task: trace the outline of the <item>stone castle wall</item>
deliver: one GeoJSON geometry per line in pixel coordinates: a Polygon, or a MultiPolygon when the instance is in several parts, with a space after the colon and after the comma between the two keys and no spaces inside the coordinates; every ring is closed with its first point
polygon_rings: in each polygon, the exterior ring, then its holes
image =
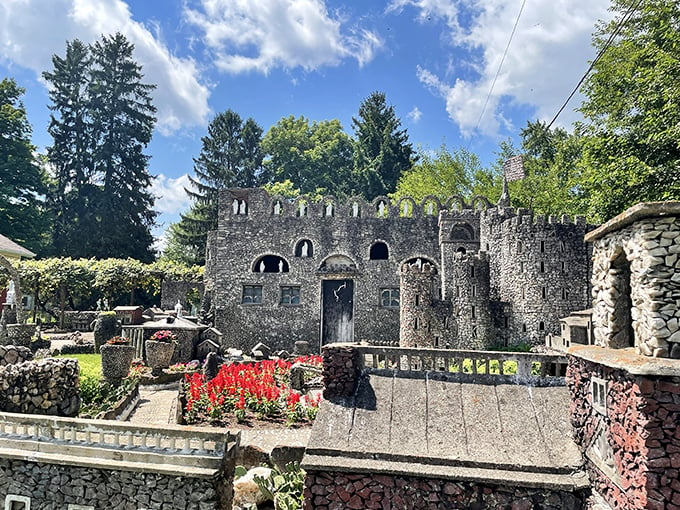
{"type": "MultiPolygon", "coordinates": [[[[78,361],[74,359],[66,359],[48,358],[41,360],[10,364],[0,368],[0,411],[16,413],[65,416],[77,416],[80,406],[79,383],[79,368],[78,361]]],[[[12,351],[8,350],[5,357],[12,351]]]]}
{"type": "Polygon", "coordinates": [[[401,269],[400,288],[400,337],[399,346],[404,347],[438,347],[444,325],[436,316],[436,309],[434,305],[436,298],[434,294],[438,276],[436,268],[428,263],[411,263],[404,264],[401,269]]]}
{"type": "Polygon", "coordinates": [[[180,302],[186,314],[190,312],[192,307],[187,298],[187,294],[191,291],[195,291],[200,298],[204,292],[204,284],[201,282],[196,282],[168,280],[163,280],[161,287],[161,299],[160,308],[164,310],[173,310],[177,302],[180,302]]]}
{"type": "Polygon", "coordinates": [[[208,235],[205,290],[215,309],[215,326],[224,333],[224,344],[247,349],[260,340],[275,349],[291,349],[295,340],[310,340],[314,351],[325,341],[323,285],[326,280],[344,280],[355,286],[350,306],[352,328],[342,329],[344,336],[328,341],[363,341],[394,346],[400,334],[399,306],[385,306],[382,295],[386,291],[399,295],[401,265],[421,259],[436,268],[439,276],[433,287],[432,309],[429,313],[430,343],[437,337],[441,347],[482,348],[500,344],[541,343],[547,333],[559,334],[559,318],[589,306],[589,250],[582,237],[589,228],[582,219],[533,217],[527,210],[491,206],[482,196],[467,204],[455,196],[443,203],[430,197],[419,204],[407,197],[394,203],[382,196],[369,203],[357,197],[341,203],[329,196],[314,204],[301,198],[292,203],[258,189],[231,189],[221,191],[218,229],[208,235]],[[243,304],[246,287],[261,289],[261,302],[243,304]],[[293,286],[299,294],[299,303],[282,303],[282,293],[293,286]],[[381,244],[385,257],[374,257],[373,248],[381,244]],[[466,273],[465,265],[474,266],[475,276],[466,273]],[[270,265],[264,273],[259,270],[265,259],[270,265]],[[273,263],[280,260],[281,272],[273,263]]]}

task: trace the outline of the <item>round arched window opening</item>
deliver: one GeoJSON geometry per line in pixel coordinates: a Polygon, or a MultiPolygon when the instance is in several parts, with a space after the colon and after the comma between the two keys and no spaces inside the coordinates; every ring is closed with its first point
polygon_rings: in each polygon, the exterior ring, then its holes
{"type": "Polygon", "coordinates": [[[256,261],[253,268],[253,272],[266,273],[280,273],[289,272],[289,263],[283,258],[276,255],[265,255],[256,261]]]}
{"type": "Polygon", "coordinates": [[[437,274],[436,264],[431,260],[427,258],[423,257],[414,257],[405,261],[404,264],[411,265],[415,264],[419,266],[421,266],[426,263],[433,267],[434,269],[434,274],[437,274]]]}
{"type": "Polygon", "coordinates": [[[389,250],[387,244],[383,242],[376,242],[371,246],[369,256],[370,260],[387,260],[389,257],[389,250]]]}
{"type": "Polygon", "coordinates": [[[457,253],[466,254],[466,249],[463,247],[459,247],[456,251],[457,253]]]}
{"type": "Polygon", "coordinates": [[[313,257],[314,252],[313,248],[313,244],[310,240],[306,239],[302,239],[296,244],[294,252],[294,256],[304,258],[313,257]]]}

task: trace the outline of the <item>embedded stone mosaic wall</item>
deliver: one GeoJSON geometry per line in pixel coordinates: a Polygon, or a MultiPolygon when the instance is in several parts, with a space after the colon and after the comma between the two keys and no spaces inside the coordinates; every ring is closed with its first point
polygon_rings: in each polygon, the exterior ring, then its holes
{"type": "Polygon", "coordinates": [[[325,399],[330,400],[336,398],[346,398],[352,396],[354,393],[361,369],[361,360],[358,351],[352,346],[345,346],[337,344],[322,347],[323,365],[323,371],[322,375],[324,384],[324,390],[323,394],[325,399]]]}
{"type": "Polygon", "coordinates": [[[223,344],[249,350],[258,340],[276,349],[291,349],[295,341],[306,340],[316,352],[322,344],[343,341],[365,341],[373,344],[396,345],[400,330],[398,301],[383,296],[399,297],[401,266],[419,260],[437,268],[438,280],[435,286],[432,316],[442,323],[441,345],[459,348],[485,347],[502,343],[542,343],[546,334],[559,334],[559,318],[589,306],[589,249],[582,237],[589,228],[582,218],[533,217],[531,211],[493,206],[483,197],[476,197],[469,205],[456,196],[443,203],[431,196],[418,203],[407,197],[395,203],[382,196],[369,203],[358,197],[341,203],[329,196],[314,204],[301,198],[291,203],[280,197],[270,197],[263,189],[230,189],[221,191],[218,228],[209,234],[206,252],[206,302],[212,303],[216,328],[224,333],[223,344]],[[351,293],[347,309],[335,314],[325,314],[339,296],[323,295],[326,280],[347,282],[346,291],[351,293]],[[333,317],[342,317],[345,337],[323,338],[333,317]],[[440,307],[439,287],[448,305],[440,307]],[[467,273],[474,265],[475,277],[467,273]],[[457,286],[461,296],[452,295],[457,286]]]}
{"type": "Polygon", "coordinates": [[[607,228],[608,224],[602,226],[603,233],[593,232],[594,260],[592,281],[594,340],[597,345],[613,348],[635,347],[637,352],[646,356],[680,358],[680,308],[676,305],[680,291],[680,202],[679,203],[641,204],[612,220],[612,228],[607,228]],[[671,208],[672,204],[677,204],[675,216],[655,217],[660,207],[671,208]],[[642,210],[648,216],[635,221],[635,213],[642,210]]]}
{"type": "Polygon", "coordinates": [[[571,395],[571,417],[575,440],[584,454],[592,486],[613,508],[624,510],[652,509],[657,510],[676,510],[680,509],[680,418],[680,377],[634,376],[626,370],[610,367],[570,355],[567,376],[567,380],[571,395]],[[600,399],[600,411],[595,409],[593,403],[593,377],[596,383],[604,383],[605,393],[600,399]]]}
{"type": "Polygon", "coordinates": [[[48,358],[40,360],[6,365],[0,369],[0,410],[5,412],[65,416],[77,416],[81,402],[79,394],[79,366],[76,359],[48,358]]]}
{"type": "Polygon", "coordinates": [[[4,343],[7,345],[30,346],[32,340],[35,334],[36,329],[36,325],[32,324],[6,324],[6,339],[4,343]]]}
{"type": "Polygon", "coordinates": [[[33,352],[27,347],[11,345],[5,345],[0,347],[0,367],[21,363],[25,361],[29,361],[33,359],[33,352]]]}
{"type": "Polygon", "coordinates": [[[313,510],[356,509],[356,510],[375,509],[409,510],[418,509],[442,510],[455,508],[495,510],[579,510],[585,508],[586,493],[576,493],[519,487],[493,486],[475,483],[383,474],[359,474],[336,472],[308,472],[305,479],[305,510],[313,510]]]}
{"type": "Polygon", "coordinates": [[[51,510],[57,508],[66,508],[68,504],[91,506],[97,509],[123,510],[141,508],[171,510],[206,510],[231,508],[231,492],[223,479],[202,479],[164,475],[151,473],[109,470],[32,462],[0,458],[0,502],[9,494],[30,497],[30,509],[35,510],[51,510]]]}

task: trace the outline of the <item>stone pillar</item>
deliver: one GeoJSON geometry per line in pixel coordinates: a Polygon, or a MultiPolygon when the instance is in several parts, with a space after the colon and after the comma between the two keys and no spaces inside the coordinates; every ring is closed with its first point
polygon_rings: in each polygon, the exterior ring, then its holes
{"type": "Polygon", "coordinates": [[[324,399],[329,400],[351,397],[354,393],[360,375],[361,367],[361,362],[360,355],[356,347],[350,344],[329,344],[322,347],[324,392],[323,393],[324,399]]]}

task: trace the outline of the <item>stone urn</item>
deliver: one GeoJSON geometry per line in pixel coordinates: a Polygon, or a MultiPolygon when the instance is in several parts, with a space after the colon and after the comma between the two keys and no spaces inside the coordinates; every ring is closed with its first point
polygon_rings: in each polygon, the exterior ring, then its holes
{"type": "Polygon", "coordinates": [[[147,365],[152,369],[152,375],[156,376],[161,375],[163,369],[169,366],[175,350],[175,342],[159,341],[149,339],[145,341],[146,361],[147,365]]]}
{"type": "Polygon", "coordinates": [[[119,384],[121,380],[128,375],[131,363],[135,355],[136,348],[129,344],[112,344],[106,343],[100,347],[102,370],[103,377],[112,384],[119,384]]]}

